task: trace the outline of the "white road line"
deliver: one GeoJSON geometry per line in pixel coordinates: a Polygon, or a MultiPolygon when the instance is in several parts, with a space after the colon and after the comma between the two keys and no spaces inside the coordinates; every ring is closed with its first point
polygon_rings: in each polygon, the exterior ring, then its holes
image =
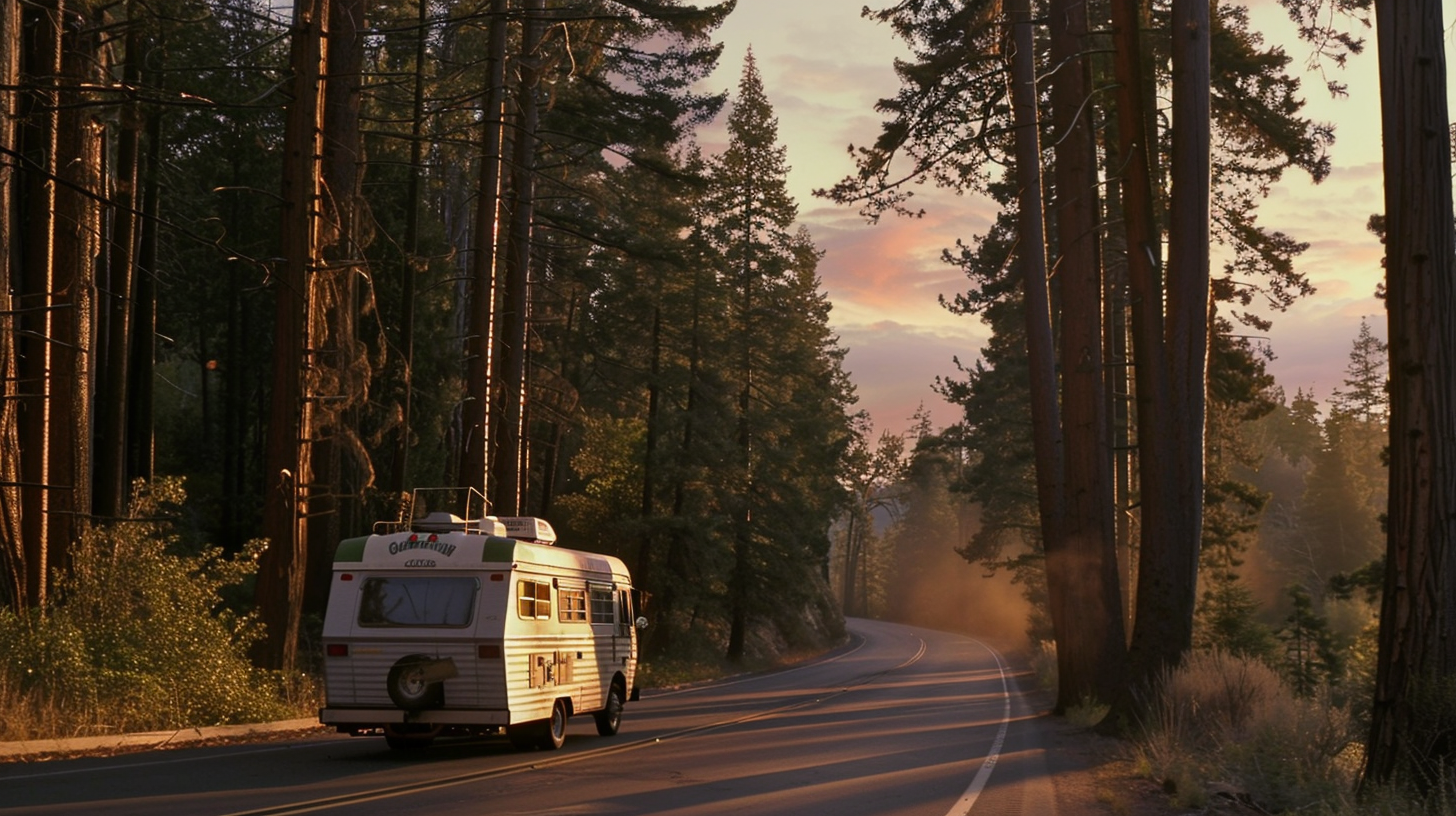
{"type": "Polygon", "coordinates": [[[987,783],[1001,753],[1008,730],[1011,713],[1011,700],[1005,667],[996,651],[983,643],[975,641],[989,652],[996,661],[1003,691],[1003,716],[998,732],[983,763],[969,786],[954,806],[948,811],[947,816],[967,816],[987,783]]]}

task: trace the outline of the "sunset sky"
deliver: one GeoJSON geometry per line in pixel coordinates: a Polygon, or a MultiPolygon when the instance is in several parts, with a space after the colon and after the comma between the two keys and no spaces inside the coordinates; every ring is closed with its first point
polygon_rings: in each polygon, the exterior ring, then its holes
{"type": "MultiPolygon", "coordinates": [[[[856,0],[738,0],[738,6],[716,38],[726,45],[720,69],[708,86],[735,92],[746,50],[753,50],[788,153],[790,189],[799,203],[799,216],[826,255],[818,270],[833,307],[831,322],[848,352],[846,365],[877,430],[904,431],[919,403],[930,409],[938,428],[958,420],[958,412],[931,390],[936,376],[956,374],[953,358],[974,362],[987,332],[977,318],[953,316],[939,305],[938,296],[950,297],[965,287],[963,275],[940,262],[940,250],[983,233],[996,211],[985,199],[919,187],[916,199],[927,214],[918,220],[889,216],[870,226],[852,209],[812,197],[812,190],[833,184],[852,169],[846,146],[870,143],[878,134],[880,119],[872,105],[898,88],[891,63],[906,52],[887,27],[862,19],[856,0]]],[[[1349,85],[1349,97],[1331,100],[1319,71],[1305,70],[1311,49],[1294,37],[1291,24],[1275,0],[1256,0],[1251,4],[1253,24],[1269,43],[1281,44],[1302,77],[1308,117],[1337,126],[1330,177],[1317,187],[1300,171],[1290,171],[1261,209],[1263,224],[1311,244],[1297,264],[1318,290],[1275,319],[1274,329],[1262,340],[1276,355],[1269,368],[1290,396],[1301,387],[1323,400],[1339,385],[1363,316],[1377,336],[1385,337],[1384,311],[1372,294],[1380,277],[1381,245],[1365,228],[1369,216],[1381,208],[1379,105],[1373,31],[1366,32],[1368,50],[1343,69],[1328,67],[1332,77],[1349,85]]],[[[706,149],[721,149],[721,117],[717,128],[699,134],[706,149]]]]}

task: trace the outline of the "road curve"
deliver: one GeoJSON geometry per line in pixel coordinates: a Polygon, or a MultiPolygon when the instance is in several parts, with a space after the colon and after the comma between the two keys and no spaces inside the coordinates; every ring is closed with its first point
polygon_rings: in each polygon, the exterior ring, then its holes
{"type": "Polygon", "coordinates": [[[999,654],[973,638],[873,621],[850,620],[851,643],[827,655],[783,671],[751,675],[675,690],[645,692],[640,702],[629,705],[617,737],[598,737],[588,716],[573,720],[562,751],[516,753],[504,738],[439,741],[427,751],[404,755],[387,750],[382,739],[319,735],[287,743],[222,746],[0,766],[0,812],[11,814],[187,814],[191,816],[284,816],[303,813],[394,814],[406,811],[441,815],[489,812],[505,814],[832,814],[843,816],[1058,816],[1043,740],[1046,727],[999,654]]]}

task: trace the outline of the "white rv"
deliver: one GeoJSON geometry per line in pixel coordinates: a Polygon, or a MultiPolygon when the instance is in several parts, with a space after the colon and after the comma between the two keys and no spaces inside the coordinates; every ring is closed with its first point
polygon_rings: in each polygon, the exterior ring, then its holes
{"type": "MultiPolygon", "coordinates": [[[[550,525],[538,518],[471,518],[468,506],[464,517],[436,510],[407,522],[378,525],[375,534],[343,541],[336,552],[323,632],[326,701],[319,720],[353,735],[383,734],[391,748],[425,748],[437,735],[505,732],[518,748],[556,749],[563,743],[567,717],[591,712],[600,735],[616,734],[625,702],[636,699],[637,629],[646,622],[635,617],[636,600],[625,564],[617,558],[555,547],[550,525]]],[[[416,491],[415,511],[423,512],[425,491],[416,491]]],[[[468,505],[485,506],[474,491],[468,505]]]]}

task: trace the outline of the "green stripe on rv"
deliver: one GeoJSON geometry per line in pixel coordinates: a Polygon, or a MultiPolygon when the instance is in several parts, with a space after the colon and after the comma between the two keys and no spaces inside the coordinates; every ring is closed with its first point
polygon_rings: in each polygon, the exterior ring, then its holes
{"type": "Polygon", "coordinates": [[[369,536],[364,536],[342,540],[336,549],[334,558],[334,562],[362,562],[365,546],[369,536]]]}
{"type": "Polygon", "coordinates": [[[513,539],[494,536],[489,536],[484,543],[482,550],[482,563],[502,563],[514,561],[516,547],[518,542],[513,539]]]}

